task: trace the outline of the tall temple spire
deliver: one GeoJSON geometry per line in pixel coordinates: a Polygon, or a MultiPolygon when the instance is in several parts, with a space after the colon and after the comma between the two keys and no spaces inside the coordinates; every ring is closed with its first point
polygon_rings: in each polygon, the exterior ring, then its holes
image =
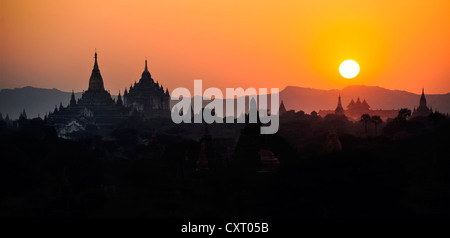
{"type": "Polygon", "coordinates": [[[286,110],[283,100],[281,100],[281,103],[279,107],[279,115],[281,115],[285,113],[286,113],[287,110],[286,110]]]}
{"type": "Polygon", "coordinates": [[[344,112],[343,106],[342,108],[340,93],[338,99],[338,104],[335,110],[335,114],[338,115],[342,115],[346,114],[344,112]]]}
{"type": "Polygon", "coordinates": [[[426,107],[426,99],[424,93],[424,88],[422,88],[422,93],[419,104],[420,107],[426,107]]]}
{"type": "Polygon", "coordinates": [[[151,79],[151,75],[148,69],[147,60],[146,58],[145,63],[145,67],[144,71],[141,76],[141,80],[140,78],[139,82],[145,81],[143,82],[147,81],[147,82],[151,80],[152,82],[153,80],[151,79]]]}
{"type": "Polygon", "coordinates": [[[145,61],[145,68],[144,72],[149,72],[148,69],[147,62],[147,58],[145,61]]]}
{"type": "Polygon", "coordinates": [[[415,117],[420,116],[425,117],[432,113],[432,109],[427,107],[427,103],[424,92],[424,88],[422,88],[422,94],[420,98],[419,105],[416,109],[412,115],[412,117],[415,117]]]}
{"type": "Polygon", "coordinates": [[[88,91],[104,91],[104,86],[102,77],[98,66],[97,57],[97,52],[95,49],[95,57],[94,55],[95,61],[94,65],[89,82],[89,86],[88,91]]]}
{"type": "Polygon", "coordinates": [[[72,93],[70,102],[70,106],[76,106],[77,102],[76,104],[75,94],[74,96],[74,92],[72,89],[72,93]]]}
{"type": "Polygon", "coordinates": [[[118,98],[116,102],[117,105],[119,106],[123,106],[123,103],[120,91],[119,90],[118,98]]]}
{"type": "Polygon", "coordinates": [[[95,57],[94,69],[98,69],[97,56],[97,51],[95,48],[95,54],[94,59],[95,57]]]}

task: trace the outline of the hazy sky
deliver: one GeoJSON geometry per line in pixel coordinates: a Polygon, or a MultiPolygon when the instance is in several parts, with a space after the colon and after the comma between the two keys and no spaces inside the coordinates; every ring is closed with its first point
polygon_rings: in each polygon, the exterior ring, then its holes
{"type": "Polygon", "coordinates": [[[98,50],[99,64],[106,88],[115,94],[140,78],[147,56],[151,75],[171,91],[176,87],[193,88],[193,79],[203,79],[204,87],[277,87],[281,89],[288,85],[325,89],[342,88],[351,84],[375,85],[391,89],[401,89],[417,93],[424,87],[428,93],[450,93],[450,0],[393,0],[389,1],[369,0],[311,0],[307,1],[257,0],[164,0],[120,1],[0,0],[0,88],[10,88],[28,86],[80,91],[86,90],[93,63],[94,48],[98,50]],[[345,79],[339,75],[339,64],[346,59],[356,60],[361,66],[361,73],[354,79],[345,79]]]}

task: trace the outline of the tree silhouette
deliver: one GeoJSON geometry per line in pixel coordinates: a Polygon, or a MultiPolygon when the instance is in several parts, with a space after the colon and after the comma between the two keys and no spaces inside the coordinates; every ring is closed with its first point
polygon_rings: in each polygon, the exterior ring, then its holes
{"type": "Polygon", "coordinates": [[[433,112],[435,113],[431,113],[428,117],[429,120],[436,124],[437,123],[445,119],[446,117],[445,115],[438,112],[433,112]]]}
{"type": "Polygon", "coordinates": [[[369,114],[363,114],[361,117],[360,122],[364,124],[365,130],[366,136],[367,134],[367,127],[368,123],[372,122],[371,121],[371,118],[369,114]]]}
{"type": "Polygon", "coordinates": [[[410,117],[411,115],[411,110],[407,108],[403,108],[399,110],[397,118],[400,121],[406,121],[407,117],[410,117]]]}
{"type": "Polygon", "coordinates": [[[378,125],[382,123],[382,120],[380,116],[376,115],[375,115],[373,116],[372,116],[371,120],[374,125],[375,125],[375,130],[377,136],[377,133],[378,135],[377,130],[378,125]]]}

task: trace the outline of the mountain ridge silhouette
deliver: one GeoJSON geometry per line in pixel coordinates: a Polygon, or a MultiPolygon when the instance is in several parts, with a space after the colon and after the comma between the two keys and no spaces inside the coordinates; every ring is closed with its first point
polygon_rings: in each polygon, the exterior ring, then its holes
{"type": "MultiPolygon", "coordinates": [[[[357,100],[358,96],[362,100],[366,99],[372,109],[391,109],[410,108],[411,110],[419,105],[420,94],[413,93],[402,90],[393,90],[387,89],[377,86],[351,85],[340,90],[336,89],[327,90],[294,86],[288,86],[280,91],[280,101],[283,100],[287,110],[302,110],[309,114],[311,111],[328,110],[335,110],[337,103],[337,99],[340,94],[343,106],[345,109],[351,99],[357,100]]],[[[55,88],[49,89],[27,86],[22,88],[6,89],[0,90],[0,113],[5,117],[7,113],[11,119],[17,119],[24,108],[29,118],[37,117],[38,113],[42,117],[47,113],[54,110],[55,105],[59,107],[61,101],[63,106],[67,106],[70,100],[71,92],[65,92],[55,88]]],[[[450,93],[444,94],[428,94],[425,87],[425,93],[428,105],[437,110],[443,113],[450,113],[450,93]]],[[[75,98],[81,98],[82,92],[75,92],[75,98]]],[[[116,94],[111,96],[116,99],[116,94]]]]}
{"type": "MultiPolygon", "coordinates": [[[[417,94],[402,90],[394,90],[383,88],[378,86],[350,85],[340,90],[336,89],[326,90],[293,86],[288,86],[280,92],[280,100],[283,100],[287,109],[302,110],[308,113],[314,110],[334,110],[337,105],[338,96],[341,96],[343,106],[345,109],[352,99],[356,101],[359,96],[361,101],[365,99],[372,109],[393,109],[408,108],[412,110],[414,107],[418,107],[421,94],[417,94]]],[[[425,87],[425,94],[427,101],[427,105],[443,113],[450,113],[450,93],[444,94],[428,94],[425,87]]]]}
{"type": "MultiPolygon", "coordinates": [[[[59,109],[60,102],[65,108],[69,103],[72,92],[65,92],[55,88],[49,89],[26,86],[26,87],[10,89],[0,89],[0,112],[5,119],[7,113],[11,120],[12,119],[17,119],[25,108],[28,118],[34,118],[39,115],[42,119],[47,112],[55,110],[54,109],[56,105],[59,109]]],[[[82,92],[75,92],[75,99],[81,98],[82,92]]],[[[117,96],[112,95],[114,99],[117,96]]]]}

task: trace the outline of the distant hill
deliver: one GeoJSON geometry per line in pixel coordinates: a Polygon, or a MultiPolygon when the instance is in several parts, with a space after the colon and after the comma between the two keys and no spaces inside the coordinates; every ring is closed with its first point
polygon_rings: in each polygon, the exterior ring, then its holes
{"type": "MultiPolygon", "coordinates": [[[[63,106],[68,106],[72,92],[64,92],[57,89],[48,89],[36,88],[28,86],[28,87],[9,89],[2,89],[0,92],[0,113],[5,117],[7,113],[11,119],[17,119],[22,111],[25,110],[29,118],[33,118],[38,116],[38,113],[42,118],[47,113],[54,110],[56,104],[58,107],[62,101],[63,106]]],[[[75,93],[76,100],[81,97],[82,93],[80,92],[75,93]]]]}
{"type": "MultiPolygon", "coordinates": [[[[379,87],[369,86],[348,86],[341,90],[323,90],[308,88],[289,86],[280,92],[280,100],[283,100],[287,109],[302,110],[309,114],[312,110],[329,109],[335,109],[337,105],[337,99],[340,94],[344,109],[353,98],[356,101],[358,97],[362,100],[366,99],[366,100],[371,107],[371,109],[389,109],[410,108],[411,110],[419,105],[420,94],[416,94],[404,91],[396,90],[391,90],[379,87]]],[[[425,90],[425,94],[428,106],[438,110],[444,113],[450,113],[450,93],[444,94],[427,94],[426,89],[425,90]]]]}
{"type": "MultiPolygon", "coordinates": [[[[406,107],[412,109],[419,104],[420,95],[404,91],[396,90],[390,90],[379,87],[367,86],[349,86],[341,90],[325,90],[288,86],[280,92],[280,100],[283,100],[287,109],[302,110],[309,113],[314,110],[327,109],[336,109],[338,95],[341,95],[343,106],[346,107],[352,98],[355,100],[359,97],[366,100],[372,109],[397,109],[406,107]]],[[[64,92],[57,89],[46,89],[30,87],[23,87],[25,88],[5,89],[0,90],[0,113],[5,117],[7,113],[11,119],[17,119],[24,108],[29,118],[36,117],[39,115],[42,117],[47,113],[54,110],[55,106],[62,102],[64,106],[67,106],[70,100],[71,92],[64,92]]],[[[446,94],[427,94],[425,89],[426,98],[429,105],[443,113],[450,113],[450,93],[446,94]]],[[[82,93],[78,92],[74,96],[79,99],[82,93]]],[[[112,98],[117,98],[114,94],[112,98]]]]}
{"type": "MultiPolygon", "coordinates": [[[[30,87],[10,89],[2,89],[0,92],[0,111],[4,117],[8,114],[11,119],[17,119],[24,108],[25,109],[28,117],[37,117],[38,113],[42,118],[47,113],[54,110],[56,104],[58,107],[61,101],[65,107],[70,102],[71,92],[65,92],[55,89],[46,89],[30,87]]],[[[76,93],[75,96],[77,99],[81,97],[81,93],[76,93]]]]}

